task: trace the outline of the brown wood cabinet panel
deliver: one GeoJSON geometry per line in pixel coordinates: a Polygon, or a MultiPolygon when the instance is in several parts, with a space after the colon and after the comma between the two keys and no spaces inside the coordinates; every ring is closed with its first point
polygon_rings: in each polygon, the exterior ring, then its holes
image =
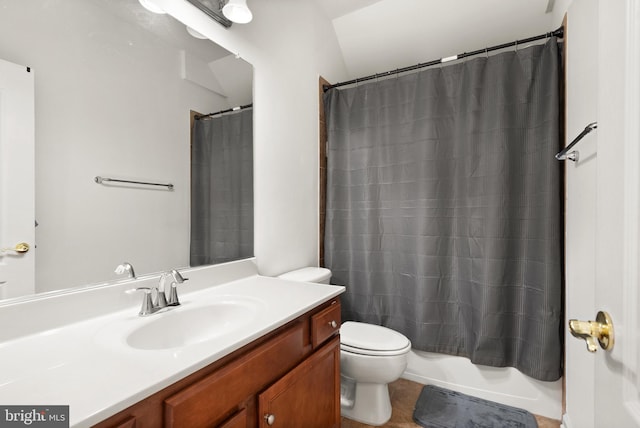
{"type": "Polygon", "coordinates": [[[340,380],[339,367],[340,359],[339,336],[336,337],[259,395],[258,420],[260,428],[278,427],[285,428],[301,427],[308,428],[323,428],[340,427],[340,380]]]}
{"type": "Polygon", "coordinates": [[[247,413],[247,409],[242,409],[233,416],[226,421],[219,425],[218,428],[246,428],[247,426],[248,418],[247,413]]]}
{"type": "Polygon", "coordinates": [[[283,375],[302,360],[304,356],[304,322],[299,322],[277,337],[234,361],[214,373],[165,400],[165,427],[185,428],[208,427],[214,425],[234,412],[243,401],[283,375]]]}
{"type": "Polygon", "coordinates": [[[336,298],[328,307],[311,317],[311,335],[313,348],[315,348],[332,336],[338,333],[341,323],[341,307],[339,302],[336,298]]]}
{"type": "Polygon", "coordinates": [[[113,428],[136,428],[136,419],[134,416],[130,416],[124,420],[110,426],[113,428]]]}

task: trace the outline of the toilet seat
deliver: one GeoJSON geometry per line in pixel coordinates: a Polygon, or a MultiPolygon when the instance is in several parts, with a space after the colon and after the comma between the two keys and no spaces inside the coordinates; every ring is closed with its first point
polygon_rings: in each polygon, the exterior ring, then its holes
{"type": "Polygon", "coordinates": [[[409,343],[405,348],[391,351],[384,351],[365,349],[353,347],[343,344],[341,344],[340,347],[341,351],[357,354],[371,356],[394,356],[401,355],[407,353],[411,349],[411,345],[409,343]]]}
{"type": "Polygon", "coordinates": [[[406,353],[410,350],[411,346],[410,340],[400,333],[386,327],[365,323],[348,321],[343,323],[340,330],[341,342],[341,350],[359,354],[375,356],[387,356],[400,355],[406,353]]]}

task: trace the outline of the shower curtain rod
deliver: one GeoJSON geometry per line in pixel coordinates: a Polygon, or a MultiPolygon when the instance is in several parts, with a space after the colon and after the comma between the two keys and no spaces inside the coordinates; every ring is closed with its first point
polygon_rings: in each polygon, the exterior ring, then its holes
{"type": "Polygon", "coordinates": [[[252,102],[251,104],[247,104],[242,106],[234,107],[229,109],[223,110],[216,112],[203,115],[195,115],[193,119],[198,120],[205,118],[217,115],[235,111],[239,111],[247,108],[251,108],[252,106],[252,102]]]}
{"type": "Polygon", "coordinates": [[[415,65],[372,75],[330,85],[323,85],[323,91],[325,92],[333,88],[349,85],[392,75],[440,64],[447,62],[485,53],[506,48],[544,39],[554,36],[562,39],[564,35],[564,27],[561,27],[554,31],[528,38],[481,49],[435,60],[424,63],[420,63],[415,65]]]}

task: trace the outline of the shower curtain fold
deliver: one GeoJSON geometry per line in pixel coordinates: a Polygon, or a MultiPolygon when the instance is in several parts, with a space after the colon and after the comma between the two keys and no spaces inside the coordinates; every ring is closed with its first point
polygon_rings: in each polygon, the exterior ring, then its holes
{"type": "Polygon", "coordinates": [[[331,89],[325,94],[328,140],[325,263],[333,272],[333,283],[348,285],[343,300],[344,319],[375,323],[398,330],[408,336],[416,349],[465,356],[476,364],[514,367],[536,379],[551,381],[561,377],[562,331],[562,228],[560,167],[553,157],[560,147],[560,89],[561,61],[556,38],[540,45],[344,89],[331,89]]]}
{"type": "Polygon", "coordinates": [[[252,108],[235,113],[194,121],[194,125],[191,152],[191,232],[190,265],[195,266],[220,263],[253,256],[253,143],[252,108]]]}

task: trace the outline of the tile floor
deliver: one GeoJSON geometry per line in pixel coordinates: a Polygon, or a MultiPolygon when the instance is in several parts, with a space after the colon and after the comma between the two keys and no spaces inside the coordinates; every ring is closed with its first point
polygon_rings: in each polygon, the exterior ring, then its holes
{"type": "MultiPolygon", "coordinates": [[[[383,427],[390,428],[420,428],[420,426],[414,423],[412,417],[415,403],[424,385],[404,379],[401,379],[389,385],[390,394],[393,411],[391,420],[383,427]]],[[[560,428],[560,421],[555,420],[540,416],[535,415],[539,428],[560,428]]],[[[341,426],[344,428],[367,428],[372,426],[352,421],[343,417],[341,426]]]]}

